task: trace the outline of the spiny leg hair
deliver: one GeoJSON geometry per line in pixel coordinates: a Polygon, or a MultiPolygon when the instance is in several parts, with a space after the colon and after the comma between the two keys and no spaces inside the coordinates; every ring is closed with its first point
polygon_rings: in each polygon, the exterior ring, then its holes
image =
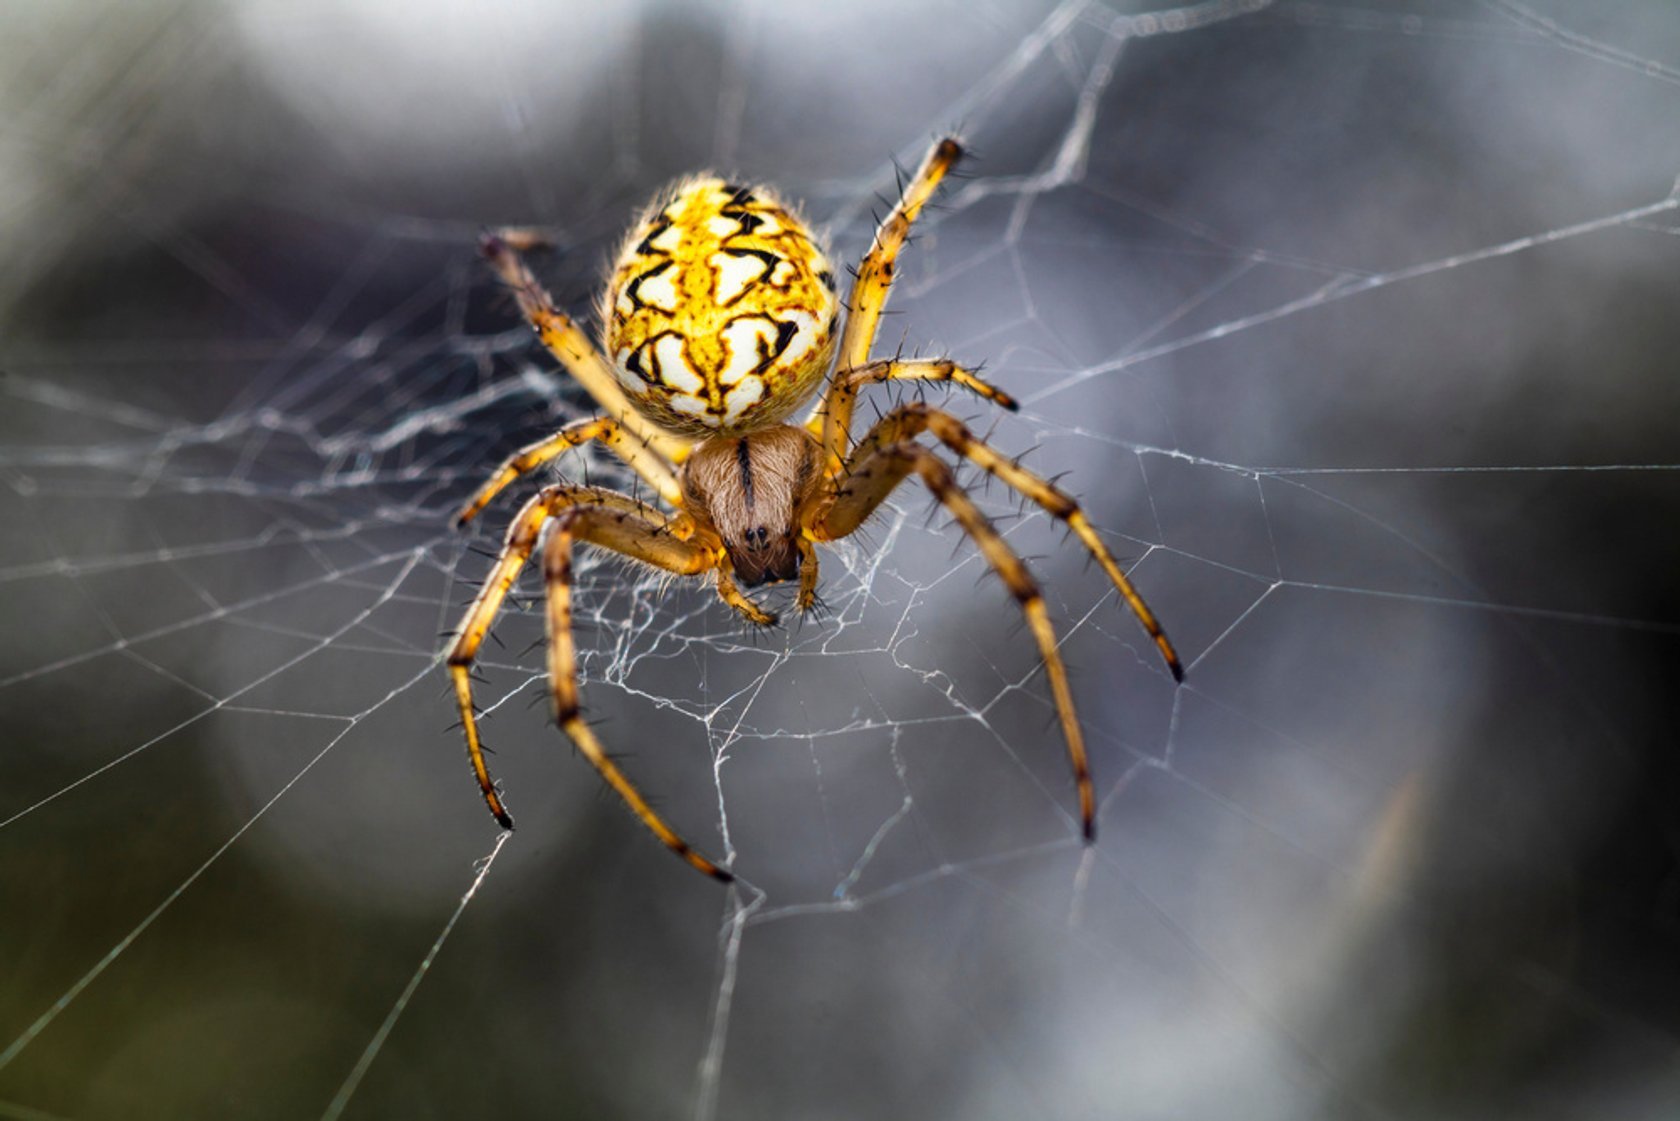
{"type": "Polygon", "coordinates": [[[650,831],[698,871],[727,882],[733,875],[699,854],[658,815],[605,752],[579,710],[576,658],[571,628],[571,558],[573,541],[584,541],[678,575],[698,575],[717,565],[716,552],[681,538],[671,530],[675,520],[630,497],[597,487],[551,486],[526,503],[512,523],[497,563],[461,622],[447,659],[472,767],[491,812],[506,830],[514,826],[486,766],[471,691],[471,666],[510,589],[536,547],[545,522],[556,522],[544,555],[550,673],[555,717],[561,728],[650,831]]]}
{"type": "Polygon", "coordinates": [[[832,506],[814,528],[820,540],[834,540],[853,532],[910,473],[916,473],[972,540],[1018,604],[1035,639],[1049,681],[1077,787],[1083,835],[1088,844],[1096,838],[1096,804],[1088,757],[1074,706],[1067,673],[1039,586],[1020,557],[1003,539],[954,478],[951,469],[929,449],[912,441],[861,447],[832,506]]]}

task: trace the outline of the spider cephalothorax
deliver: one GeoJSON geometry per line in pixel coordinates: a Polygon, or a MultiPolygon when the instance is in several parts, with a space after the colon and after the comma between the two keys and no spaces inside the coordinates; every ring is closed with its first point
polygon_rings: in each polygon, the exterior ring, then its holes
{"type": "Polygon", "coordinates": [[[492,813],[505,828],[512,824],[485,764],[471,692],[471,664],[516,576],[548,530],[544,550],[550,673],[555,714],[560,726],[650,830],[694,867],[724,881],[733,875],[693,850],[651,807],[605,752],[580,712],[571,616],[573,544],[582,541],[677,575],[713,574],[719,596],[753,625],[776,622],[741,589],[798,578],[797,609],[815,605],[818,569],[815,545],[849,536],[912,474],[920,478],[977,546],[1020,606],[1044,663],[1076,781],[1084,838],[1095,839],[1094,787],[1068,681],[1042,596],[1025,565],[958,485],[948,465],[917,439],[925,433],[1066,523],[1107,574],[1180,680],[1183,668],[1157,622],[1072,497],[978,439],[954,416],[920,403],[890,409],[855,445],[849,434],[858,389],[875,381],[910,380],[954,382],[1007,409],[1014,400],[950,360],[869,360],[869,352],[909,227],[961,153],[955,140],[938,141],[883,223],[856,273],[842,334],[831,266],[815,237],[770,191],[705,176],[685,180],[660,197],[632,229],[619,252],[601,309],[606,359],[553,303],[520,258],[540,238],[519,229],[486,235],[481,248],[549,350],[594,398],[604,415],[568,426],[508,459],[460,510],[458,523],[470,520],[508,483],[573,447],[599,440],[636,472],[672,512],[604,488],[557,483],[544,489],[516,514],[495,567],[457,630],[447,659],[473,768],[492,813]],[[832,365],[828,388],[802,426],[783,423],[819,386],[832,365]]]}
{"type": "Polygon", "coordinates": [[[799,514],[810,507],[823,481],[820,469],[820,448],[815,439],[802,429],[787,425],[777,425],[736,438],[713,438],[698,446],[681,468],[680,480],[686,508],[700,529],[715,533],[721,540],[737,577],[748,587],[798,577],[801,560],[799,514]]]}

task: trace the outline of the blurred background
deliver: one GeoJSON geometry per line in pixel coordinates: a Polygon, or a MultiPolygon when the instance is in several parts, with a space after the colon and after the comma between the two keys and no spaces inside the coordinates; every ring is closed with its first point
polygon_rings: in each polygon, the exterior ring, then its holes
{"type": "MultiPolygon", "coordinates": [[[[380,1117],[1007,1118],[1669,1118],[1680,1115],[1679,437],[1680,15],[1668,0],[1134,3],[293,3],[10,4],[0,24],[0,1117],[40,1119],[380,1117]],[[541,224],[558,245],[538,266],[563,304],[587,319],[613,241],[659,184],[701,166],[778,186],[855,261],[906,165],[951,129],[974,151],[909,250],[879,346],[979,362],[1024,408],[1005,418],[966,398],[949,406],[1082,498],[1191,666],[1177,689],[1078,545],[993,486],[983,500],[1041,576],[1062,634],[1103,800],[1099,844],[1085,850],[1048,693],[1008,597],[926,495],[912,488],[823,564],[829,616],[753,637],[702,588],[665,588],[609,562],[585,566],[578,609],[588,715],[675,825],[743,878],[732,891],[694,875],[634,823],[545,719],[540,587],[530,579],[483,656],[485,732],[519,830],[500,847],[453,730],[440,652],[517,500],[508,495],[461,535],[448,514],[501,455],[590,408],[534,343],[473,252],[486,224],[541,224]]],[[[575,458],[559,470],[623,483],[611,461],[575,458]]]]}

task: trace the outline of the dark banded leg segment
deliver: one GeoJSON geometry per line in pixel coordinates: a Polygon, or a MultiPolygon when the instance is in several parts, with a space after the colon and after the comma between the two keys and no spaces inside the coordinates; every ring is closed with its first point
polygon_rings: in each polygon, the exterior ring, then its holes
{"type": "Polygon", "coordinates": [[[585,504],[618,505],[622,510],[642,512],[643,517],[660,518],[656,512],[633,499],[599,488],[557,486],[548,488],[525,503],[508,528],[503,548],[492,570],[458,626],[447,660],[472,768],[492,814],[504,829],[512,829],[512,819],[502,804],[485,761],[471,694],[470,668],[521,568],[534,550],[543,523],[556,511],[585,504]]]}
{"type": "Polygon", "coordinates": [[[1088,844],[1096,838],[1096,803],[1089,763],[1067,676],[1041,591],[1026,566],[957,483],[949,467],[929,449],[910,441],[860,448],[834,502],[814,528],[819,541],[844,537],[861,525],[909,474],[916,473],[972,540],[1018,604],[1037,645],[1051,689],[1077,787],[1083,836],[1088,844]]]}
{"type": "Polygon", "coordinates": [[[555,714],[563,731],[651,831],[698,870],[726,882],[732,875],[696,853],[656,814],[607,755],[579,713],[575,650],[571,630],[571,543],[580,539],[678,575],[699,575],[715,565],[715,551],[681,539],[671,531],[671,519],[631,497],[598,488],[550,486],[522,508],[509,529],[506,542],[491,573],[459,625],[447,660],[473,770],[492,814],[505,830],[514,826],[486,766],[471,691],[471,667],[513,583],[535,549],[543,526],[551,518],[559,519],[545,554],[545,580],[548,590],[549,655],[555,714]]]}
{"type": "Polygon", "coordinates": [[[975,373],[948,359],[893,360],[872,361],[864,366],[837,374],[824,400],[807,425],[809,431],[821,441],[831,463],[839,463],[849,452],[849,431],[858,392],[864,386],[878,382],[912,380],[956,384],[1006,410],[1016,411],[1019,405],[1011,396],[982,379],[975,373]]]}
{"type": "Polygon", "coordinates": [[[456,526],[462,526],[485,508],[499,492],[517,479],[570,450],[592,441],[600,441],[629,466],[669,504],[680,509],[680,490],[675,473],[665,461],[615,420],[604,416],[567,424],[553,435],[529,445],[508,458],[462,507],[455,519],[456,526]]]}
{"type": "MultiPolygon", "coordinates": [[[[899,201],[880,224],[871,247],[859,265],[847,305],[847,316],[838,350],[837,371],[852,371],[866,366],[894,278],[897,256],[909,237],[910,229],[942,180],[960,158],[963,151],[955,139],[948,137],[937,140],[914,175],[905,183],[899,201]]],[[[811,420],[811,432],[820,437],[828,426],[823,418],[828,408],[826,399],[811,420]]],[[[840,456],[830,451],[829,469],[838,468],[840,456]]],[[[844,383],[841,378],[834,379],[830,392],[844,383]]]]}
{"type": "Polygon", "coordinates": [[[696,575],[713,566],[716,557],[710,551],[671,538],[653,527],[624,518],[614,511],[595,508],[577,508],[562,514],[551,535],[544,552],[544,578],[547,589],[547,629],[549,666],[555,721],[642,823],[670,849],[697,870],[720,881],[731,882],[734,875],[697,852],[661,818],[607,754],[580,712],[576,654],[572,628],[572,556],[575,542],[584,541],[683,575],[696,575]]]}
{"type": "Polygon", "coordinates": [[[912,439],[927,430],[955,453],[964,457],[1067,525],[1108,575],[1119,594],[1158,649],[1175,681],[1183,681],[1184,667],[1156,617],[1140,595],[1072,496],[993,449],[952,415],[927,405],[914,402],[890,411],[860,442],[854,460],[864,456],[869,450],[883,448],[912,439]]]}
{"type": "Polygon", "coordinates": [[[691,448],[690,441],[665,431],[642,417],[630,404],[607,361],[576,323],[557,308],[550,295],[523,261],[523,251],[542,245],[541,237],[528,230],[510,228],[487,233],[480,239],[480,253],[515,297],[521,311],[551,354],[587,391],[603,411],[671,463],[682,462],[691,448]]]}

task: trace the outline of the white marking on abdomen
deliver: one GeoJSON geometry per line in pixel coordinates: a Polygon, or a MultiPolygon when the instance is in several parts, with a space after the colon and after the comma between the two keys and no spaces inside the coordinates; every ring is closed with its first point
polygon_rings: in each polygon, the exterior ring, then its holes
{"type": "Polygon", "coordinates": [[[814,317],[800,309],[787,309],[781,313],[785,320],[793,322],[797,328],[788,345],[779,357],[776,364],[780,366],[796,365],[817,347],[823,339],[825,327],[814,317]]]}
{"type": "Polygon", "coordinates": [[[683,228],[680,223],[672,221],[670,225],[656,237],[647,243],[650,247],[664,253],[675,253],[682,243],[683,237],[683,228]]]}
{"type": "Polygon", "coordinates": [[[648,393],[648,387],[643,379],[636,376],[628,367],[629,359],[634,352],[632,348],[623,348],[614,352],[613,371],[621,385],[633,396],[642,397],[648,393]]]}
{"type": "Polygon", "coordinates": [[[774,286],[785,287],[790,284],[797,274],[797,269],[791,261],[784,258],[778,260],[776,266],[770,270],[765,279],[774,286]]]}
{"type": "Polygon", "coordinates": [[[673,279],[678,269],[667,267],[652,275],[645,276],[636,286],[636,294],[644,303],[667,312],[675,312],[679,303],[679,295],[673,279]]]}
{"type": "Polygon", "coordinates": [[[688,395],[676,395],[668,399],[668,406],[675,412],[695,417],[712,427],[717,427],[717,419],[710,414],[708,403],[699,398],[688,395]]]}
{"type": "Polygon", "coordinates": [[[724,396],[725,411],[723,421],[727,424],[733,424],[747,408],[762,398],[764,391],[764,382],[758,376],[749,376],[742,379],[737,386],[724,396]]]}
{"type": "Polygon", "coordinates": [[[757,317],[741,317],[729,323],[720,334],[729,351],[728,361],[718,373],[718,381],[725,386],[733,386],[756,368],[762,360],[761,343],[768,345],[776,336],[776,326],[768,319],[757,317]]]}
{"type": "Polygon", "coordinates": [[[688,363],[684,350],[684,339],[671,333],[659,337],[651,350],[656,364],[655,377],[662,384],[680,393],[691,394],[699,393],[704,387],[704,381],[688,363]]]}
{"type": "Polygon", "coordinates": [[[707,262],[716,270],[715,300],[719,306],[727,305],[739,297],[770,270],[764,261],[754,256],[733,254],[728,252],[718,252],[711,255],[707,262]]]}

